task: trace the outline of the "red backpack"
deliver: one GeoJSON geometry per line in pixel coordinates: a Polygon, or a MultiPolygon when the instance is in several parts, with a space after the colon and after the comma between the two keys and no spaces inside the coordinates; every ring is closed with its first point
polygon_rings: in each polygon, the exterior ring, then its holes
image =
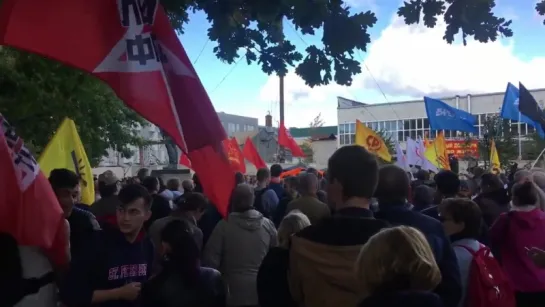
{"type": "Polygon", "coordinates": [[[477,252],[467,246],[459,245],[455,245],[463,248],[469,252],[473,257],[469,272],[467,294],[465,307],[516,307],[515,293],[509,281],[498,262],[492,255],[490,249],[482,244],[477,252]]]}

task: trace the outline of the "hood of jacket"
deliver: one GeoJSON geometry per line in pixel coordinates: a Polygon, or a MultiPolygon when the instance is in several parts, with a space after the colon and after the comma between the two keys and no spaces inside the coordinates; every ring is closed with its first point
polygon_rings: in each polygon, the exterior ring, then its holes
{"type": "Polygon", "coordinates": [[[246,230],[253,231],[260,229],[262,226],[264,221],[264,217],[259,211],[252,209],[242,212],[234,212],[229,215],[228,219],[229,221],[246,230]]]}
{"type": "Polygon", "coordinates": [[[514,223],[516,223],[519,227],[523,229],[534,230],[542,226],[545,222],[545,213],[536,207],[535,209],[528,211],[524,211],[514,210],[509,213],[510,219],[512,219],[514,223]]]}
{"type": "Polygon", "coordinates": [[[510,198],[508,193],[508,189],[503,188],[495,190],[484,193],[481,193],[477,198],[477,199],[482,198],[484,198],[492,200],[500,206],[504,206],[509,204],[510,202],[510,198]]]}
{"type": "Polygon", "coordinates": [[[309,293],[310,289],[305,288],[311,287],[316,296],[311,297],[303,294],[302,297],[296,298],[297,301],[304,301],[305,305],[321,307],[338,306],[355,306],[358,302],[360,289],[354,273],[354,263],[357,258],[362,245],[344,246],[340,246],[328,245],[314,242],[302,237],[293,236],[290,254],[290,269],[296,267],[296,271],[304,271],[305,274],[294,276],[290,275],[291,286],[296,288],[292,290],[292,295],[298,293],[309,293]],[[302,287],[297,290],[298,284],[302,287]]]}
{"type": "Polygon", "coordinates": [[[444,306],[441,300],[437,294],[430,292],[408,291],[404,292],[390,292],[382,294],[378,294],[372,295],[364,299],[358,306],[361,307],[386,307],[384,306],[393,307],[442,307],[444,306]]]}

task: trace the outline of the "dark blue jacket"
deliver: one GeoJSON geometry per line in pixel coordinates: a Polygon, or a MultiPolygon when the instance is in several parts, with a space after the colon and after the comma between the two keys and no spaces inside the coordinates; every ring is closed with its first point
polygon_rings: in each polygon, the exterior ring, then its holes
{"type": "MultiPolygon", "coordinates": [[[[87,245],[87,250],[77,258],[73,259],[68,272],[60,287],[61,301],[68,307],[90,306],[94,290],[106,290],[118,288],[132,282],[144,282],[149,279],[153,263],[154,249],[151,241],[147,238],[142,237],[131,243],[126,240],[123,234],[116,229],[110,228],[100,231],[95,240],[87,245]]],[[[93,306],[108,307],[127,307],[138,306],[137,302],[119,301],[112,301],[99,304],[93,304],[93,306]]]]}
{"type": "Polygon", "coordinates": [[[400,205],[379,206],[379,210],[375,215],[376,218],[389,222],[392,226],[402,225],[414,227],[422,232],[426,237],[432,248],[434,255],[442,274],[442,280],[435,292],[442,298],[445,307],[457,307],[462,295],[461,278],[456,256],[440,222],[419,212],[411,210],[406,206],[400,205]]]}
{"type": "Polygon", "coordinates": [[[357,307],[443,307],[444,305],[440,298],[436,294],[429,292],[424,292],[408,291],[406,292],[388,292],[381,294],[374,294],[364,299],[357,307]]]}
{"type": "Polygon", "coordinates": [[[268,188],[273,190],[277,195],[279,200],[283,198],[284,196],[285,191],[283,186],[282,183],[280,183],[270,182],[268,188]]]}

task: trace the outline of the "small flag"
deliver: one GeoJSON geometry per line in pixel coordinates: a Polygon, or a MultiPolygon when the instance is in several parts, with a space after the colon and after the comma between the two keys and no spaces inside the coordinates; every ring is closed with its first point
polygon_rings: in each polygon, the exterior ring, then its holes
{"type": "Polygon", "coordinates": [[[472,114],[450,106],[442,101],[428,97],[424,97],[425,106],[431,129],[436,130],[447,130],[460,131],[472,133],[478,133],[477,127],[475,127],[476,123],[476,118],[472,114]]]}
{"type": "Polygon", "coordinates": [[[410,171],[410,167],[407,159],[400,146],[399,142],[396,142],[396,156],[397,162],[396,160],[396,165],[403,169],[407,171],[410,171]]]}
{"type": "Polygon", "coordinates": [[[246,167],[244,158],[237,141],[235,137],[224,141],[225,150],[231,166],[234,172],[246,173],[246,167]]]}
{"type": "Polygon", "coordinates": [[[293,157],[306,157],[305,153],[303,151],[300,147],[295,141],[285,126],[284,123],[280,123],[280,126],[278,132],[278,144],[290,150],[292,154],[293,157]]]}
{"type": "Polygon", "coordinates": [[[65,118],[52,138],[49,142],[39,158],[38,163],[47,178],[52,170],[63,168],[68,169],[76,173],[80,179],[81,195],[81,203],[88,205],[92,205],[95,200],[94,181],[91,166],[80,138],[74,121],[68,118],[65,118]]]}
{"type": "Polygon", "coordinates": [[[490,148],[490,160],[491,170],[494,171],[498,170],[499,171],[501,166],[497,149],[495,143],[495,142],[492,138],[490,148]]]}
{"type": "Polygon", "coordinates": [[[355,140],[355,144],[362,146],[382,159],[387,162],[392,162],[392,157],[384,141],[376,132],[369,128],[364,125],[357,119],[356,125],[355,140]]]}
{"type": "Polygon", "coordinates": [[[243,150],[243,154],[244,158],[254,165],[256,169],[267,168],[267,164],[264,162],[252,141],[249,137],[248,137],[245,142],[243,150]]]}
{"type": "Polygon", "coordinates": [[[450,170],[450,166],[448,156],[446,149],[446,142],[442,131],[437,136],[437,137],[430,146],[426,149],[425,153],[425,157],[435,166],[440,169],[450,170]]]}

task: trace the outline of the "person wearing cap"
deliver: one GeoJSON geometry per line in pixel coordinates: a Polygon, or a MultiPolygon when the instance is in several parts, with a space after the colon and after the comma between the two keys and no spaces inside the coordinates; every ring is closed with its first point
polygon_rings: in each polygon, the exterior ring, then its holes
{"type": "Polygon", "coordinates": [[[90,207],[91,212],[95,215],[97,219],[101,224],[116,225],[116,209],[121,204],[117,196],[119,192],[120,186],[120,182],[116,175],[110,170],[108,170],[98,176],[98,187],[101,198],[90,207]]]}

